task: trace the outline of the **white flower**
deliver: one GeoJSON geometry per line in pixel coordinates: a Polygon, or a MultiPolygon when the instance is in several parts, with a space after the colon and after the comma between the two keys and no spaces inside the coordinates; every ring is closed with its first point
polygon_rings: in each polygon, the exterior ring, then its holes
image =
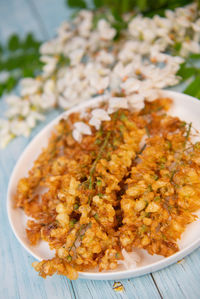
{"type": "Polygon", "coordinates": [[[106,50],[103,50],[99,51],[99,52],[97,56],[97,61],[104,64],[108,65],[114,63],[114,59],[115,61],[113,54],[110,53],[105,51],[106,50]]]}
{"type": "Polygon", "coordinates": [[[25,100],[18,97],[12,96],[11,96],[6,99],[8,104],[9,104],[9,107],[5,114],[8,118],[12,118],[16,116],[22,116],[24,117],[28,115],[30,110],[30,102],[25,100]]]}
{"type": "Polygon", "coordinates": [[[138,57],[140,63],[141,61],[141,54],[135,54],[141,50],[141,42],[133,40],[128,41],[124,43],[124,45],[118,55],[118,59],[124,63],[130,62],[134,60],[135,61],[137,62],[137,59],[138,57]],[[135,57],[137,56],[137,58],[135,57]]]}
{"type": "Polygon", "coordinates": [[[88,37],[89,37],[92,27],[93,13],[91,11],[83,10],[79,13],[77,20],[78,22],[78,31],[80,35],[87,38],[88,37]]]}
{"type": "Polygon", "coordinates": [[[157,15],[156,14],[153,18],[153,22],[154,20],[156,27],[157,25],[157,34],[160,36],[164,36],[164,33],[166,33],[166,34],[172,29],[173,25],[173,24],[169,19],[161,17],[157,15]]]}
{"type": "Polygon", "coordinates": [[[60,95],[58,98],[58,104],[60,108],[67,109],[71,106],[70,105],[66,98],[64,96],[60,95]]]}
{"type": "Polygon", "coordinates": [[[182,44],[181,50],[181,54],[182,56],[186,56],[190,53],[196,53],[196,54],[200,53],[200,47],[199,43],[195,41],[190,40],[188,41],[184,41],[182,44]]]}
{"type": "Polygon", "coordinates": [[[24,96],[33,94],[37,92],[41,87],[41,81],[37,79],[29,78],[25,78],[20,81],[21,87],[21,95],[24,96]]]}
{"type": "Polygon", "coordinates": [[[78,36],[74,36],[70,41],[70,43],[66,43],[63,48],[63,54],[66,56],[68,56],[70,52],[75,51],[73,50],[81,49],[86,50],[87,46],[87,40],[82,37],[78,36]]]}
{"type": "Polygon", "coordinates": [[[5,134],[9,133],[10,129],[10,122],[6,119],[0,119],[0,133],[1,135],[5,135],[5,134]]]}
{"type": "Polygon", "coordinates": [[[58,60],[56,57],[48,56],[41,56],[41,59],[40,60],[46,64],[43,67],[43,71],[46,76],[48,76],[53,73],[56,68],[58,60]]]}
{"type": "Polygon", "coordinates": [[[5,148],[10,141],[14,138],[14,135],[8,132],[9,133],[3,134],[1,133],[1,129],[0,131],[0,147],[1,149],[5,148]]]}
{"type": "Polygon", "coordinates": [[[154,89],[145,89],[147,90],[143,90],[142,93],[145,98],[145,100],[149,101],[150,102],[156,100],[158,97],[158,90],[154,89]]]}
{"type": "Polygon", "coordinates": [[[139,263],[141,259],[139,255],[135,252],[128,252],[124,249],[122,249],[122,254],[124,258],[123,260],[118,260],[118,264],[120,264],[124,265],[125,269],[131,269],[136,268],[138,263],[139,263]]]}
{"type": "Polygon", "coordinates": [[[28,125],[25,120],[23,120],[13,119],[10,123],[10,129],[11,133],[17,136],[24,135],[22,136],[28,137],[30,133],[30,130],[28,125]]]}
{"type": "Polygon", "coordinates": [[[141,17],[143,16],[139,15],[135,17],[134,17],[132,21],[129,24],[128,29],[131,35],[135,38],[149,42],[151,42],[155,39],[156,35],[156,27],[154,22],[152,19],[141,17]]]}
{"type": "Polygon", "coordinates": [[[109,86],[111,91],[119,92],[120,90],[120,86],[121,80],[118,75],[117,75],[113,72],[112,74],[111,72],[110,79],[110,84],[109,86]]]}
{"type": "Polygon", "coordinates": [[[43,93],[40,98],[41,98],[40,107],[45,110],[47,110],[51,108],[55,107],[56,103],[56,96],[53,94],[43,93]]]}
{"type": "Polygon", "coordinates": [[[139,91],[140,88],[142,83],[140,80],[133,78],[128,78],[126,81],[121,84],[121,88],[125,91],[126,94],[130,94],[134,92],[139,91]]]}
{"type": "Polygon", "coordinates": [[[101,76],[105,76],[109,74],[110,73],[110,69],[106,67],[99,63],[89,62],[86,66],[84,70],[84,73],[85,77],[89,78],[92,77],[97,74],[97,75],[101,76]]]}
{"type": "Polygon", "coordinates": [[[145,98],[143,94],[141,93],[137,94],[133,94],[129,96],[126,97],[131,107],[132,108],[136,111],[139,111],[144,108],[144,98],[145,98]]]}
{"type": "Polygon", "coordinates": [[[49,79],[44,83],[43,88],[43,93],[38,97],[39,103],[39,107],[45,110],[47,110],[53,107],[55,107],[57,98],[56,90],[55,81],[51,79],[49,79]]]}
{"type": "MultiPolygon", "coordinates": [[[[63,23],[58,29],[58,36],[43,44],[40,49],[41,59],[45,64],[40,77],[33,79],[29,78],[22,81],[22,89],[19,97],[11,96],[6,99],[8,109],[5,114],[10,119],[7,125],[0,129],[0,133],[4,144],[15,135],[10,130],[11,122],[16,121],[16,135],[26,135],[36,124],[38,120],[43,120],[44,116],[41,113],[58,106],[62,108],[67,109],[98,94],[104,94],[108,97],[121,92],[125,93],[125,98],[110,101],[108,113],[112,113],[123,106],[127,109],[131,107],[135,110],[141,109],[144,104],[144,99],[152,100],[157,97],[157,89],[178,84],[180,79],[176,74],[181,64],[190,53],[200,53],[200,19],[196,3],[188,6],[170,11],[166,11],[166,17],[162,18],[156,15],[152,18],[147,18],[141,15],[134,16],[128,24],[128,29],[123,31],[123,39],[114,44],[113,40],[117,32],[109,22],[113,21],[112,16],[108,14],[108,21],[104,19],[99,20],[96,28],[93,28],[93,12],[86,10],[81,10],[73,21],[63,23]],[[180,56],[173,56],[169,49],[177,42],[181,44],[180,56]],[[58,63],[61,55],[70,59],[70,66],[58,63]],[[23,121],[19,121],[22,117],[23,121]]],[[[92,116],[91,123],[97,128],[102,120],[97,117],[92,116]]],[[[76,139],[81,140],[82,134],[76,127],[73,132],[76,139]]],[[[8,74],[0,72],[0,81],[5,80],[8,74]]],[[[125,19],[131,16],[125,15],[125,19]]]]}
{"type": "Polygon", "coordinates": [[[168,57],[172,57],[171,56],[164,53],[162,53],[153,48],[153,49],[150,50],[150,59],[157,62],[167,62],[168,57]]]}
{"type": "Polygon", "coordinates": [[[18,96],[12,94],[8,96],[7,95],[6,100],[7,104],[11,106],[12,105],[19,105],[17,104],[21,102],[21,98],[18,96]]]}
{"type": "Polygon", "coordinates": [[[109,77],[103,77],[97,75],[97,74],[93,77],[91,77],[89,81],[91,85],[91,87],[93,87],[98,91],[96,92],[101,92],[105,90],[108,87],[109,83],[109,77]]]}
{"type": "Polygon", "coordinates": [[[171,10],[167,10],[169,9],[165,10],[165,15],[167,18],[168,19],[172,22],[174,21],[175,17],[175,12],[171,10]]]}
{"type": "Polygon", "coordinates": [[[109,121],[111,119],[107,112],[103,109],[95,109],[90,113],[92,114],[92,118],[90,119],[89,124],[93,126],[98,130],[100,128],[102,120],[103,121],[109,121]]]}
{"type": "Polygon", "coordinates": [[[36,126],[37,121],[44,121],[45,118],[44,115],[35,111],[31,111],[26,119],[26,124],[27,122],[28,127],[32,129],[33,128],[36,126]]]}
{"type": "Polygon", "coordinates": [[[75,66],[80,63],[83,56],[85,52],[83,49],[77,49],[75,50],[70,53],[69,52],[70,64],[73,66],[75,66]]]}
{"type": "Polygon", "coordinates": [[[100,35],[100,38],[104,40],[112,40],[116,34],[116,30],[110,26],[110,24],[104,19],[102,19],[98,21],[98,26],[97,24],[98,31],[100,35]]]}
{"type": "MultiPolygon", "coordinates": [[[[124,65],[121,61],[116,64],[113,70],[113,74],[117,75],[119,78],[123,80],[132,75],[133,75],[135,69],[136,67],[136,69],[141,67],[140,60],[138,59],[136,63],[130,63],[126,65],[124,65]]],[[[112,74],[111,75],[112,77],[112,74]]]]}
{"type": "MultiPolygon", "coordinates": [[[[58,31],[57,29],[59,41],[63,42],[62,43],[67,41],[68,40],[73,36],[73,32],[71,26],[72,25],[68,22],[66,21],[61,24],[61,25],[58,29],[58,31]]],[[[57,53],[58,48],[54,48],[54,53],[57,53]]],[[[57,46],[59,44],[58,41],[56,42],[57,46]]],[[[49,54],[51,54],[50,52],[49,54]]]]}
{"type": "Polygon", "coordinates": [[[40,49],[40,53],[43,55],[53,55],[59,53],[61,49],[58,48],[60,48],[58,44],[58,40],[57,39],[53,39],[51,40],[46,42],[41,45],[40,49]]]}
{"type": "Polygon", "coordinates": [[[109,99],[109,103],[108,114],[111,114],[117,110],[122,108],[123,109],[128,109],[128,102],[126,98],[124,97],[112,97],[109,99]]]}
{"type": "Polygon", "coordinates": [[[178,16],[180,17],[176,18],[176,23],[180,26],[184,28],[187,28],[191,26],[191,23],[189,19],[185,16],[178,16]]]}
{"type": "Polygon", "coordinates": [[[196,32],[200,32],[200,18],[196,20],[197,21],[191,24],[194,31],[196,32]]]}
{"type": "Polygon", "coordinates": [[[80,143],[82,139],[82,135],[90,135],[92,134],[91,130],[89,126],[83,122],[76,122],[74,125],[74,130],[72,131],[72,135],[75,140],[80,143]]]}
{"type": "Polygon", "coordinates": [[[55,81],[53,79],[49,79],[44,83],[43,88],[43,92],[47,94],[51,94],[53,93],[54,95],[56,88],[55,81]]]}

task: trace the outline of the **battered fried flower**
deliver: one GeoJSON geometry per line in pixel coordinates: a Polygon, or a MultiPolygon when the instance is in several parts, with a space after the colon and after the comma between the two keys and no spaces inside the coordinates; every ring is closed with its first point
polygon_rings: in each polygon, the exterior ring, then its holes
{"type": "Polygon", "coordinates": [[[195,221],[196,216],[192,213],[200,209],[200,148],[199,143],[193,144],[190,140],[190,134],[191,126],[175,117],[165,114],[172,102],[170,99],[158,99],[153,102],[146,102],[143,110],[136,112],[126,109],[120,109],[110,115],[110,120],[102,121],[99,130],[89,124],[89,120],[81,118],[79,114],[71,114],[68,119],[62,119],[57,126],[50,139],[48,145],[42,152],[35,162],[27,177],[20,179],[15,199],[16,206],[22,208],[26,214],[34,219],[27,222],[27,236],[31,244],[35,245],[41,240],[48,242],[50,248],[55,250],[55,257],[50,260],[32,263],[34,267],[42,277],[56,273],[64,275],[71,279],[76,279],[79,271],[85,271],[92,268],[98,267],[100,271],[114,269],[124,260],[123,252],[130,252],[135,248],[144,248],[151,254],[156,254],[168,256],[179,250],[177,242],[189,222],[195,221]],[[88,135],[83,135],[80,143],[75,140],[72,133],[75,123],[84,121],[88,128],[88,135]]]}

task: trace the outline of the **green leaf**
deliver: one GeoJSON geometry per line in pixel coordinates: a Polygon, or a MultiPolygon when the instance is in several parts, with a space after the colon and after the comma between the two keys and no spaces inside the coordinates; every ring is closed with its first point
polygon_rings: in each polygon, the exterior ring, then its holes
{"type": "Polygon", "coordinates": [[[181,50],[182,44],[181,42],[176,42],[174,45],[174,49],[178,52],[181,50]]]}
{"type": "Polygon", "coordinates": [[[185,93],[192,96],[197,97],[199,97],[200,95],[200,75],[198,75],[187,87],[184,91],[184,93],[185,93]]]}
{"type": "Polygon", "coordinates": [[[196,98],[200,99],[200,90],[199,90],[196,95],[196,98]]]}
{"type": "Polygon", "coordinates": [[[87,8],[87,5],[84,0],[67,0],[67,3],[69,7],[74,8],[78,8],[80,9],[87,8]]]}
{"type": "Polygon", "coordinates": [[[3,51],[3,47],[0,43],[0,53],[1,55],[3,51]]]}
{"type": "Polygon", "coordinates": [[[194,1],[192,0],[160,0],[156,1],[150,0],[152,1],[144,0],[109,0],[97,0],[87,1],[89,2],[82,0],[66,0],[66,4],[67,3],[69,7],[74,8],[80,9],[84,8],[88,8],[91,7],[87,5],[88,2],[93,4],[92,6],[94,10],[97,9],[105,9],[105,8],[120,15],[121,15],[127,12],[132,12],[135,10],[141,12],[142,12],[146,15],[151,17],[157,14],[164,16],[166,8],[167,9],[175,9],[176,7],[180,7],[190,3],[194,1]]]}
{"type": "Polygon", "coordinates": [[[6,82],[5,85],[6,89],[8,92],[12,90],[15,86],[17,82],[17,81],[14,77],[10,76],[6,82]]]}
{"type": "Polygon", "coordinates": [[[148,9],[148,1],[146,0],[142,0],[138,1],[138,7],[141,12],[142,12],[148,9]]]}
{"type": "Polygon", "coordinates": [[[59,67],[65,66],[69,66],[70,64],[70,58],[65,56],[62,54],[61,53],[59,59],[58,64],[59,67]]]}
{"type": "Polygon", "coordinates": [[[194,59],[200,59],[200,54],[190,54],[189,58],[194,59]]]}
{"type": "Polygon", "coordinates": [[[32,69],[26,68],[23,70],[23,77],[34,77],[34,71],[32,69]]]}
{"type": "Polygon", "coordinates": [[[23,49],[27,50],[30,49],[38,49],[40,45],[40,42],[35,39],[33,34],[32,33],[28,33],[23,42],[23,49]]]}
{"type": "Polygon", "coordinates": [[[103,6],[103,1],[101,0],[94,0],[94,4],[95,8],[99,8],[103,6]]]}
{"type": "Polygon", "coordinates": [[[40,61],[40,57],[39,50],[40,42],[36,39],[32,33],[28,33],[23,40],[20,40],[17,34],[14,34],[8,39],[6,47],[0,47],[0,55],[2,49],[3,53],[0,56],[0,72],[5,70],[10,72],[10,76],[6,82],[0,84],[0,96],[6,92],[10,92],[14,88],[18,82],[22,77],[32,77],[39,74],[41,70],[42,64],[40,61]]]}
{"type": "Polygon", "coordinates": [[[0,83],[0,98],[2,96],[5,91],[5,84],[4,83],[0,83]]]}
{"type": "Polygon", "coordinates": [[[131,1],[129,0],[123,0],[125,1],[121,1],[121,9],[122,13],[126,13],[126,12],[130,11],[130,7],[131,1]]]}
{"type": "Polygon", "coordinates": [[[181,64],[181,66],[178,72],[177,71],[177,75],[182,77],[182,80],[185,80],[193,76],[194,75],[196,75],[197,71],[198,70],[194,67],[187,67],[186,63],[182,63],[184,64],[181,64]]]}
{"type": "Polygon", "coordinates": [[[15,51],[19,48],[20,44],[20,41],[18,35],[14,34],[12,35],[11,35],[8,41],[8,49],[11,51],[15,51]]]}

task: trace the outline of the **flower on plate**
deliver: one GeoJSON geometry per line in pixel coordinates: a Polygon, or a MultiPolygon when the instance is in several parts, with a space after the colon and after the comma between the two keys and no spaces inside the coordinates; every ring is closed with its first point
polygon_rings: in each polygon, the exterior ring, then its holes
{"type": "Polygon", "coordinates": [[[92,118],[90,119],[89,124],[93,126],[98,130],[100,128],[102,120],[103,121],[109,121],[111,119],[107,112],[103,109],[94,109],[93,111],[92,109],[91,115],[92,113],[92,118]]]}
{"type": "MultiPolygon", "coordinates": [[[[19,97],[9,96],[7,100],[8,108],[5,114],[9,123],[3,122],[0,131],[3,137],[3,144],[7,143],[15,134],[10,131],[11,123],[15,120],[17,131],[15,135],[25,135],[36,125],[38,121],[43,120],[45,112],[56,107],[67,109],[92,97],[106,94],[111,98],[118,93],[124,95],[110,106],[109,114],[126,102],[125,106],[132,105],[136,110],[143,106],[144,99],[155,99],[157,89],[175,85],[179,83],[181,78],[175,74],[190,53],[200,53],[200,16],[195,2],[184,7],[165,11],[165,18],[156,15],[152,18],[148,18],[138,14],[131,19],[129,13],[123,16],[124,21],[127,22],[128,28],[123,31],[123,39],[114,41],[117,31],[111,26],[112,18],[109,14],[99,20],[94,25],[94,12],[82,9],[73,20],[63,22],[57,31],[57,36],[51,40],[44,43],[40,48],[41,60],[44,64],[42,73],[37,78],[26,78],[21,81],[21,92],[19,97]],[[181,48],[177,52],[179,56],[173,56],[178,44],[181,48]]],[[[92,119],[93,124],[98,127],[100,119],[92,119]]],[[[78,129],[75,134],[79,141],[82,137],[78,129]]],[[[4,80],[8,74],[1,73],[0,80],[4,80]]]]}
{"type": "Polygon", "coordinates": [[[74,124],[74,128],[72,132],[72,135],[75,140],[80,143],[82,139],[82,135],[84,134],[85,135],[91,135],[92,133],[91,129],[88,125],[83,122],[77,122],[74,124]]]}

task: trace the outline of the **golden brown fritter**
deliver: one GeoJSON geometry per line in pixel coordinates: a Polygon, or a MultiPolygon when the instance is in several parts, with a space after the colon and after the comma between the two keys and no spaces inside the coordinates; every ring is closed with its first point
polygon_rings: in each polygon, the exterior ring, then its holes
{"type": "Polygon", "coordinates": [[[111,115],[111,120],[103,123],[98,131],[91,127],[92,135],[83,137],[81,143],[76,142],[72,136],[73,124],[81,119],[79,114],[72,114],[67,120],[62,119],[53,132],[48,145],[42,152],[35,162],[27,177],[20,180],[15,198],[16,207],[24,209],[25,213],[35,219],[27,221],[27,236],[31,244],[35,245],[41,240],[48,242],[50,248],[56,250],[55,259],[33,263],[34,268],[44,277],[55,273],[65,275],[71,279],[77,279],[77,271],[84,271],[90,268],[99,267],[99,270],[115,269],[118,264],[118,260],[123,259],[122,252],[123,247],[130,252],[134,247],[146,249],[150,254],[157,254],[168,256],[178,251],[177,239],[179,239],[187,224],[195,220],[193,213],[200,208],[200,143],[192,144],[190,140],[190,132],[191,126],[175,117],[165,114],[172,102],[170,99],[159,99],[151,103],[146,103],[144,109],[138,113],[123,109],[119,110],[111,115]]]}

